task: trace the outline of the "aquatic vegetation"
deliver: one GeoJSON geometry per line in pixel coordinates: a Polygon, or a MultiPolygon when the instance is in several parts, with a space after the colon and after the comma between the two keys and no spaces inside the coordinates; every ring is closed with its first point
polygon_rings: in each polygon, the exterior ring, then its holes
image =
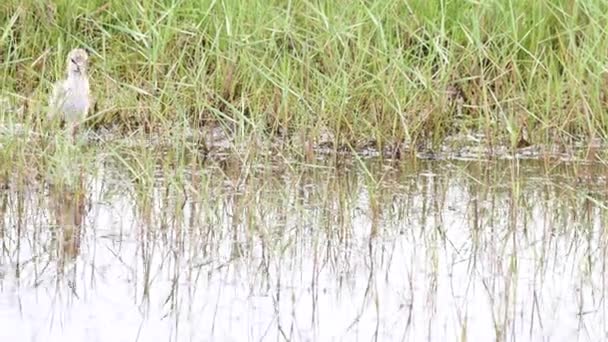
{"type": "Polygon", "coordinates": [[[353,148],[372,142],[382,148],[405,142],[415,146],[439,147],[450,134],[484,134],[492,145],[517,146],[525,129],[530,133],[531,144],[569,144],[574,139],[606,138],[605,70],[608,41],[605,29],[608,18],[606,1],[502,1],[380,1],[355,3],[292,1],[249,3],[238,1],[105,1],[40,3],[39,1],[7,1],[0,9],[0,22],[5,23],[0,39],[2,95],[28,104],[28,116],[37,116],[42,95],[47,93],[50,81],[57,78],[66,50],[79,45],[92,52],[92,85],[99,103],[88,123],[92,126],[119,126],[128,131],[142,127],[152,135],[165,134],[176,123],[198,130],[215,125],[229,129],[231,135],[293,138],[294,143],[330,143],[335,148],[353,148]]]}
{"type": "Polygon", "coordinates": [[[603,305],[607,213],[605,69],[607,45],[608,4],[604,1],[358,1],[136,1],[43,2],[7,0],[0,7],[0,323],[0,340],[306,340],[550,340],[564,336],[597,341],[605,338],[606,314],[603,305]],[[95,101],[76,142],[58,125],[48,125],[45,110],[53,82],[63,76],[67,52],[78,46],[90,51],[89,77],[95,101]]]}
{"type": "Polygon", "coordinates": [[[423,161],[397,165],[376,160],[364,160],[365,167],[328,161],[309,166],[276,158],[248,166],[237,158],[207,160],[200,172],[180,181],[171,169],[160,165],[146,177],[132,178],[138,160],[119,161],[109,155],[96,161],[97,176],[84,175],[79,186],[7,183],[0,195],[0,231],[3,249],[0,255],[0,318],[16,329],[2,329],[0,336],[10,339],[77,340],[83,337],[134,339],[138,338],[263,340],[267,339],[442,340],[481,340],[544,339],[568,335],[596,341],[603,339],[605,316],[598,293],[604,292],[603,270],[606,264],[606,178],[582,176],[586,174],[605,174],[605,168],[587,167],[573,178],[573,164],[548,168],[536,161],[458,162],[423,161]]]}

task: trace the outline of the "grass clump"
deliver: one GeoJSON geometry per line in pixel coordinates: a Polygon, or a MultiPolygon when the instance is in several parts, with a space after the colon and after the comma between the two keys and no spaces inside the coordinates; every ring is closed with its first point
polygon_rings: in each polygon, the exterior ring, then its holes
{"type": "Polygon", "coordinates": [[[0,7],[0,53],[2,96],[17,102],[28,100],[30,110],[22,119],[29,123],[39,115],[51,82],[62,73],[64,54],[75,45],[90,49],[92,56],[92,88],[97,100],[96,113],[90,120],[95,125],[115,124],[127,130],[142,127],[155,134],[166,132],[178,122],[196,130],[211,123],[220,123],[237,135],[257,134],[264,136],[299,134],[314,142],[327,132],[339,144],[371,139],[382,145],[404,141],[440,144],[447,135],[457,132],[483,132],[495,143],[515,143],[523,126],[533,132],[534,143],[551,143],[564,137],[606,137],[608,127],[605,66],[608,49],[608,5],[605,1],[525,0],[469,2],[460,0],[366,1],[270,1],[266,2],[218,1],[75,1],[59,0],[52,3],[7,0],[0,7]]]}

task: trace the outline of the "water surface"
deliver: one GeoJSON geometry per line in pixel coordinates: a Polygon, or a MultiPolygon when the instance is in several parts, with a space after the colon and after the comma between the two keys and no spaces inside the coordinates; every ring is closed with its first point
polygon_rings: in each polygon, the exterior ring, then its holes
{"type": "Polygon", "coordinates": [[[606,244],[606,169],[598,166],[532,161],[387,161],[341,157],[305,163],[278,158],[252,163],[238,156],[206,160],[201,171],[173,170],[165,165],[156,168],[152,181],[133,176],[124,163],[99,157],[94,172],[83,172],[80,180],[71,185],[48,184],[42,180],[24,183],[9,179],[0,194],[0,341],[371,341],[529,340],[540,341],[604,341],[607,337],[605,294],[606,244]]]}

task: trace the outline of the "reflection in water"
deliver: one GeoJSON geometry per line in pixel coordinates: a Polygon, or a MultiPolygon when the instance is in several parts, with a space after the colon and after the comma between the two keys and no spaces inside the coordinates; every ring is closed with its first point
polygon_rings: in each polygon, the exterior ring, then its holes
{"type": "Polygon", "coordinates": [[[601,177],[603,169],[547,166],[536,162],[409,162],[397,165],[370,161],[364,165],[353,159],[307,166],[282,162],[253,165],[238,159],[206,162],[202,173],[182,173],[162,166],[155,172],[163,177],[139,177],[135,183],[117,167],[102,169],[99,177],[82,176],[82,184],[72,189],[50,186],[48,195],[35,185],[16,185],[1,193],[0,316],[0,340],[81,341],[214,340],[383,340],[599,340],[606,338],[605,280],[606,240],[605,181],[601,177]]]}
{"type": "Polygon", "coordinates": [[[56,232],[59,245],[57,259],[63,264],[65,260],[72,261],[78,256],[80,249],[82,225],[85,215],[85,195],[82,188],[74,190],[56,186],[50,185],[50,193],[49,197],[50,201],[48,207],[55,223],[55,227],[51,228],[56,232]]]}

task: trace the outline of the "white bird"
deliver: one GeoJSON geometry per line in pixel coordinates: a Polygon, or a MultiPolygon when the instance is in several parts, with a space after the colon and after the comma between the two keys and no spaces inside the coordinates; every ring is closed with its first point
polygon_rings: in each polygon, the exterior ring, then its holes
{"type": "Polygon", "coordinates": [[[91,104],[89,82],[87,74],[88,66],[88,55],[85,50],[79,48],[71,50],[67,57],[67,78],[57,82],[54,86],[52,94],[49,103],[48,119],[53,119],[59,117],[69,124],[73,136],[75,136],[78,125],[85,119],[91,104]]]}

